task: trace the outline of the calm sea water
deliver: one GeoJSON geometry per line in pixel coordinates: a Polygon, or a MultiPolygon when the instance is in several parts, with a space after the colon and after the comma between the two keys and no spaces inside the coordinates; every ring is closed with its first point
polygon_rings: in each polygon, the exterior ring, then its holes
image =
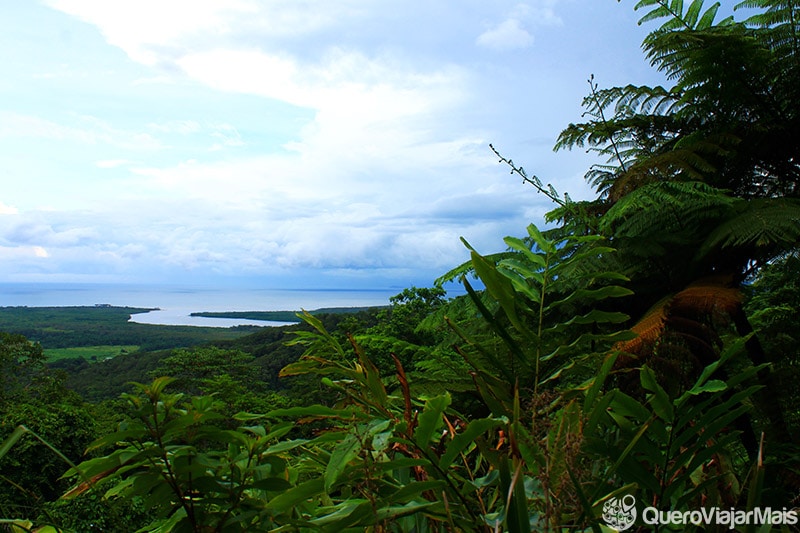
{"type": "Polygon", "coordinates": [[[268,311],[314,309],[332,307],[388,306],[390,297],[401,291],[397,289],[384,290],[316,290],[220,288],[165,286],[104,285],[96,284],[54,284],[0,283],[0,306],[90,306],[100,304],[160,309],[146,313],[133,315],[132,321],[154,324],[229,327],[237,325],[280,325],[284,323],[245,320],[241,319],[219,319],[188,316],[193,312],[214,311],[268,311]]]}

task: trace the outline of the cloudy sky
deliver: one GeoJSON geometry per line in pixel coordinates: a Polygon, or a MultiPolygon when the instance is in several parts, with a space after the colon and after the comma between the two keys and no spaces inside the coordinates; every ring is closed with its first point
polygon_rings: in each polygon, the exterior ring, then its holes
{"type": "Polygon", "coordinates": [[[501,250],[503,235],[522,235],[528,222],[538,222],[551,205],[499,165],[488,143],[575,199],[591,194],[581,178],[592,160],[581,151],[552,153],[559,130],[582,117],[580,105],[592,73],[601,85],[661,82],[643,57],[639,46],[647,29],[637,26],[631,0],[531,0],[518,3],[492,0],[73,0],[3,1],[0,31],[0,281],[243,284],[280,288],[387,287],[425,285],[467,257],[460,235],[485,252],[501,250]]]}

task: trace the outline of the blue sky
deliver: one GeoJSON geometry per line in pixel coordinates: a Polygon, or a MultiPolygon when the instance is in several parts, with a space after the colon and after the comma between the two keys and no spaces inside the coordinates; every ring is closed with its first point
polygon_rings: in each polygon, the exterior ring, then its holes
{"type": "Polygon", "coordinates": [[[591,195],[582,177],[593,160],[581,151],[552,153],[559,130],[579,118],[591,73],[601,85],[662,83],[639,49],[647,28],[639,27],[630,0],[533,0],[518,3],[487,0],[262,0],[47,0],[4,3],[0,29],[0,157],[0,278],[5,281],[230,284],[308,288],[379,288],[424,285],[468,257],[459,236],[486,253],[501,250],[503,235],[522,235],[528,222],[539,222],[552,205],[509,173],[488,150],[489,143],[574,199],[591,195]]]}

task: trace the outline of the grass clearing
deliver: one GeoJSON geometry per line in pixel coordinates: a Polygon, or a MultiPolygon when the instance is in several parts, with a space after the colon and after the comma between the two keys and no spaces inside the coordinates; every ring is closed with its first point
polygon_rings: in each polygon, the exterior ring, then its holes
{"type": "Polygon", "coordinates": [[[48,362],[66,359],[83,358],[92,362],[105,360],[107,358],[114,357],[123,353],[129,353],[139,350],[139,346],[135,345],[103,345],[99,346],[91,346],[45,349],[44,352],[48,362]]]}

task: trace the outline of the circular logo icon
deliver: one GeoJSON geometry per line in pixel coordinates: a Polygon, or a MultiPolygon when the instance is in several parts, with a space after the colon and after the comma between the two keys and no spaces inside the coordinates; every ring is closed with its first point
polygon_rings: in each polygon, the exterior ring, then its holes
{"type": "Polygon", "coordinates": [[[628,494],[620,498],[612,497],[604,503],[602,517],[608,526],[620,532],[628,529],[634,524],[637,512],[635,505],[636,501],[633,495],[628,494]]]}

